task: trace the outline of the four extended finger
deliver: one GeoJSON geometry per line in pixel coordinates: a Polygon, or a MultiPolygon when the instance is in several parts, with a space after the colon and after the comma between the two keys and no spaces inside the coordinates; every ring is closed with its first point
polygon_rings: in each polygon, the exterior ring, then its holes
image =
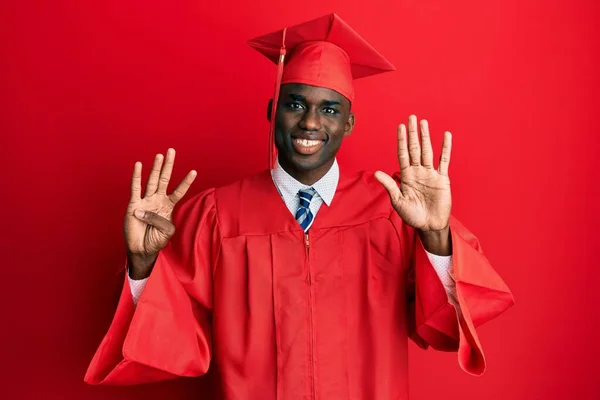
{"type": "Polygon", "coordinates": [[[418,135],[417,122],[417,117],[414,115],[410,115],[408,121],[408,149],[410,157],[410,165],[415,166],[420,165],[421,159],[421,152],[418,135]]]}
{"type": "Polygon", "coordinates": [[[193,182],[197,176],[197,172],[195,170],[191,170],[180,183],[169,197],[172,203],[175,204],[185,195],[193,182]]]}
{"type": "Polygon", "coordinates": [[[159,178],[164,158],[162,154],[157,154],[155,157],[150,175],[149,176],[146,188],[145,196],[152,195],[156,193],[158,186],[159,178]]]}
{"type": "Polygon", "coordinates": [[[444,137],[442,148],[442,153],[440,157],[440,162],[438,168],[438,172],[443,175],[448,176],[449,167],[451,155],[452,141],[452,134],[449,132],[445,132],[444,137]]]}
{"type": "Polygon", "coordinates": [[[175,159],[175,151],[173,148],[169,148],[166,155],[165,162],[159,177],[158,184],[157,193],[162,194],[166,194],[167,189],[171,176],[175,159]]]}
{"type": "Polygon", "coordinates": [[[406,127],[404,124],[400,124],[398,128],[398,159],[401,171],[409,167],[410,165],[410,161],[407,142],[407,136],[406,127]]]}
{"type": "Polygon", "coordinates": [[[141,200],[141,185],[142,163],[137,161],[134,165],[134,167],[131,184],[131,197],[130,202],[137,202],[141,200]]]}
{"type": "Polygon", "coordinates": [[[421,145],[421,162],[423,166],[429,168],[433,168],[433,151],[430,136],[428,124],[428,120],[420,120],[421,145]]]}

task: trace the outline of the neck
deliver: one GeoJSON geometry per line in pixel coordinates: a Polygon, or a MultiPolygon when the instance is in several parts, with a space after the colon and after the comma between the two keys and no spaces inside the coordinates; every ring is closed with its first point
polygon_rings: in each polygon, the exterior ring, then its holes
{"type": "Polygon", "coordinates": [[[305,185],[310,186],[317,182],[326,175],[331,168],[335,160],[335,159],[328,161],[324,164],[313,169],[309,170],[300,170],[287,163],[285,160],[279,158],[279,162],[282,168],[291,176],[298,181],[305,185]]]}

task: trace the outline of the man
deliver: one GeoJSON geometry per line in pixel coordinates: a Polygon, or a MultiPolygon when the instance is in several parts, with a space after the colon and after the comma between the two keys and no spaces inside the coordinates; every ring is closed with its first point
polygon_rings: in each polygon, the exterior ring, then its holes
{"type": "Polygon", "coordinates": [[[173,149],[156,157],[143,198],[141,194],[141,163],[134,166],[131,197],[125,220],[129,273],[114,320],[91,364],[85,379],[88,383],[129,384],[205,374],[211,362],[218,372],[222,399],[407,399],[407,337],[421,346],[456,351],[461,367],[472,374],[482,374],[486,363],[474,328],[494,317],[513,304],[511,293],[486,260],[475,237],[451,216],[451,196],[448,172],[451,150],[451,134],[446,132],[439,165],[435,170],[427,122],[418,123],[414,115],[398,128],[399,175],[394,179],[384,173],[347,175],[339,169],[335,157],[344,138],[352,132],[355,120],[350,108],[354,95],[352,79],[394,68],[335,14],[252,40],[251,45],[279,64],[276,93],[268,113],[278,157],[269,156],[274,168],[225,187],[207,190],[184,203],[172,220],[172,210],[193,182],[197,172],[191,170],[171,195],[166,195],[175,156],[173,149]]]}

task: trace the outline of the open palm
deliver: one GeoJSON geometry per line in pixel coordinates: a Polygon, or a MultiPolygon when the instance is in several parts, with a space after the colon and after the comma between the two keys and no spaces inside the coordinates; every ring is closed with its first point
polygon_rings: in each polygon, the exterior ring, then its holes
{"type": "Polygon", "coordinates": [[[401,180],[399,185],[388,175],[380,171],[376,172],[375,177],[388,191],[393,207],[399,215],[409,226],[422,231],[438,231],[444,229],[448,226],[452,202],[448,171],[450,159],[452,137],[449,131],[445,133],[439,165],[437,169],[434,168],[432,148],[427,121],[423,119],[420,124],[421,132],[421,139],[420,143],[416,116],[410,115],[408,123],[408,138],[405,124],[401,124],[398,129],[398,156],[401,180]]]}
{"type": "Polygon", "coordinates": [[[158,154],[155,158],[143,198],[141,192],[141,180],[142,164],[138,161],[134,167],[131,188],[131,197],[128,205],[124,223],[124,233],[129,254],[136,257],[149,258],[155,257],[161,249],[165,247],[176,230],[172,222],[172,214],[174,206],[185,195],[196,176],[196,171],[190,171],[170,196],[166,193],[173,168],[175,157],[175,149],[168,149],[163,167],[163,154],[158,154]]]}

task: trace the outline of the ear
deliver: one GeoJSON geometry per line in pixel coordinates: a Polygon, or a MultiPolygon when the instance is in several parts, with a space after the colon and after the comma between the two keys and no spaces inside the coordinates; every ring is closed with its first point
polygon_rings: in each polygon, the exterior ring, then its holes
{"type": "Polygon", "coordinates": [[[270,123],[271,119],[271,112],[273,101],[273,99],[271,98],[268,103],[267,112],[267,119],[270,123]]]}
{"type": "Polygon", "coordinates": [[[352,133],[355,123],[355,116],[351,111],[348,118],[348,119],[345,125],[344,131],[344,135],[345,137],[350,135],[352,133]]]}

